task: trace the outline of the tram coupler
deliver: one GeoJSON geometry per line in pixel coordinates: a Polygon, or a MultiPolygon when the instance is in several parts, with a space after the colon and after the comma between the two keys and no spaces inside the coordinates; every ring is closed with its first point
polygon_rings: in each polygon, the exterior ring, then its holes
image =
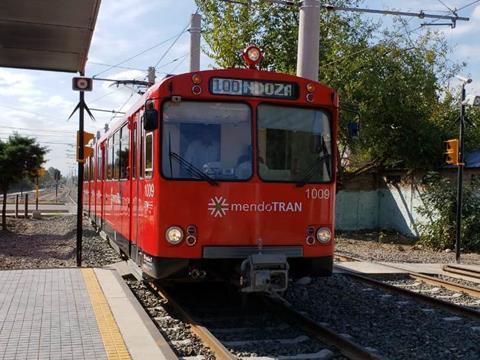
{"type": "Polygon", "coordinates": [[[289,265],[286,256],[282,254],[262,254],[261,253],[251,255],[241,263],[241,275],[240,282],[242,287],[241,292],[281,292],[286,290],[288,285],[288,275],[289,265]]]}

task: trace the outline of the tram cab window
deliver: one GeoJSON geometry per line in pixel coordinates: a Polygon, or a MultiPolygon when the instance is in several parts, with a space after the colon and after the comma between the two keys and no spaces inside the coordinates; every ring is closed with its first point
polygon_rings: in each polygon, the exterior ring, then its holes
{"type": "Polygon", "coordinates": [[[298,108],[266,104],[259,104],[258,109],[258,169],[260,178],[267,181],[309,183],[330,182],[332,173],[332,151],[330,123],[326,112],[315,109],[298,108]]]}
{"type": "Polygon", "coordinates": [[[162,165],[162,172],[165,177],[176,179],[201,179],[205,175],[215,180],[246,180],[252,176],[251,113],[249,105],[240,103],[183,101],[179,103],[167,102],[163,108],[162,165]]]}
{"type": "Polygon", "coordinates": [[[153,172],[153,132],[147,132],[145,135],[145,166],[144,168],[145,172],[145,176],[146,178],[150,178],[152,176],[153,172]]]}

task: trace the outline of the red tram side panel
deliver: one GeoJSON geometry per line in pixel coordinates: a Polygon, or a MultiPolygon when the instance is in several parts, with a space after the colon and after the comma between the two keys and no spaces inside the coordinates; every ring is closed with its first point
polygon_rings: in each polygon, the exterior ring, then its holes
{"type": "Polygon", "coordinates": [[[238,278],[246,291],[282,290],[287,286],[288,274],[295,276],[329,274],[332,268],[334,240],[336,144],[338,111],[338,98],[334,90],[316,82],[289,75],[246,69],[200,71],[169,77],[151,87],[123,120],[113,126],[99,140],[94,163],[104,171],[91,172],[96,179],[90,184],[94,202],[93,211],[99,218],[98,223],[113,242],[139,265],[146,276],[157,278],[193,277],[198,278],[219,276],[238,278]]]}

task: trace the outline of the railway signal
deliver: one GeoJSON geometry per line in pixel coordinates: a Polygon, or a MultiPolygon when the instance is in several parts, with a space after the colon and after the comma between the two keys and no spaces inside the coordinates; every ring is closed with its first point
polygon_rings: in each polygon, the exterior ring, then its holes
{"type": "Polygon", "coordinates": [[[89,150],[89,148],[84,145],[94,137],[91,133],[85,137],[84,132],[84,111],[86,111],[92,120],[95,120],[84,100],[84,91],[91,91],[93,87],[93,79],[85,77],[83,71],[79,74],[83,76],[72,78],[72,89],[75,91],[79,91],[79,102],[72,112],[68,119],[70,119],[77,110],[79,110],[79,129],[77,133],[77,151],[78,175],[77,208],[77,228],[76,251],[76,258],[77,266],[81,266],[82,250],[82,236],[83,228],[82,224],[83,206],[83,189],[81,181],[83,178],[84,170],[83,163],[88,156],[91,156],[93,151],[89,150]],[[92,138],[87,138],[90,134],[92,138]]]}
{"type": "Polygon", "coordinates": [[[459,165],[459,140],[457,139],[452,139],[445,141],[445,161],[447,164],[454,165],[459,165]]]}
{"type": "Polygon", "coordinates": [[[94,151],[92,147],[88,146],[88,144],[95,136],[94,134],[86,132],[83,132],[83,142],[80,141],[80,133],[81,132],[77,131],[77,137],[76,156],[76,161],[83,164],[84,163],[86,159],[93,155],[93,151],[94,151]],[[81,142],[83,145],[83,153],[81,158],[80,153],[81,142]]]}
{"type": "Polygon", "coordinates": [[[77,91],[92,91],[93,87],[93,80],[92,78],[84,77],[73,77],[72,80],[72,90],[77,91]]]}

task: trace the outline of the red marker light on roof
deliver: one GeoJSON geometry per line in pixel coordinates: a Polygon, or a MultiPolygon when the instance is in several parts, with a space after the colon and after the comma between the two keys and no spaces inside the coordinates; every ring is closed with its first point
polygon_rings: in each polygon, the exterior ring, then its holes
{"type": "Polygon", "coordinates": [[[260,62],[263,58],[263,54],[259,48],[253,45],[249,45],[244,51],[242,55],[242,57],[246,64],[250,69],[254,69],[260,62]]]}

